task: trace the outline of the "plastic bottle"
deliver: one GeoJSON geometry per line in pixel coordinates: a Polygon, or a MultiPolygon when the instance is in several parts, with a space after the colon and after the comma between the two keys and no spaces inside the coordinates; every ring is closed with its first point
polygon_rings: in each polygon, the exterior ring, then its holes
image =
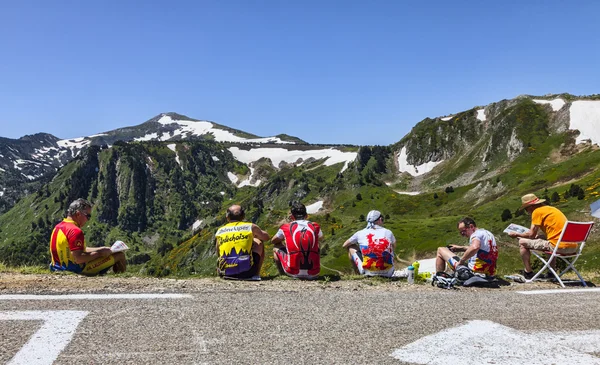
{"type": "Polygon", "coordinates": [[[414,284],[414,279],[415,271],[413,266],[408,266],[407,270],[408,274],[407,279],[408,284],[414,284]]]}
{"type": "Polygon", "coordinates": [[[415,280],[419,280],[419,269],[420,263],[417,261],[416,261],[412,263],[412,265],[414,268],[414,276],[415,280]]]}

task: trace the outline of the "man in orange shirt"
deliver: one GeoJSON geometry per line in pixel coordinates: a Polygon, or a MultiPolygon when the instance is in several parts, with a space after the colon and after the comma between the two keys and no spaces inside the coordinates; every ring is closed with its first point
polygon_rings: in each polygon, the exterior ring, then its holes
{"type": "MultiPolygon", "coordinates": [[[[567,220],[566,216],[557,208],[543,204],[546,199],[540,199],[533,194],[527,194],[522,197],[522,205],[520,209],[524,209],[532,218],[531,228],[524,233],[510,232],[509,236],[519,238],[520,252],[525,268],[523,274],[526,279],[531,279],[534,275],[530,262],[531,250],[546,251],[553,251],[567,220]],[[545,235],[545,239],[539,236],[540,230],[545,235]]],[[[557,252],[565,254],[574,253],[577,249],[577,244],[565,243],[561,243],[557,252]]],[[[554,268],[555,263],[551,261],[551,266],[554,268]]]]}
{"type": "Polygon", "coordinates": [[[100,275],[106,273],[112,266],[114,273],[120,273],[126,271],[126,260],[124,252],[113,253],[109,247],[87,247],[82,229],[81,228],[87,223],[91,216],[91,211],[92,207],[91,203],[84,199],[77,199],[71,203],[67,211],[67,217],[55,227],[51,235],[50,248],[51,262],[50,267],[51,271],[69,271],[89,276],[100,275]]]}

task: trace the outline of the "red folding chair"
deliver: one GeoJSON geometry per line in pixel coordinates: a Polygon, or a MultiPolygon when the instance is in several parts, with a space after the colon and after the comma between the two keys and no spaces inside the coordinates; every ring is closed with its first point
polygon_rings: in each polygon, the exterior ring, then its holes
{"type": "Polygon", "coordinates": [[[537,279],[547,268],[554,275],[562,287],[566,287],[560,277],[568,271],[573,270],[578,277],[583,286],[587,286],[586,282],[575,268],[574,265],[581,254],[594,223],[595,222],[579,222],[567,221],[557,242],[553,251],[545,251],[544,254],[551,255],[547,260],[540,254],[534,251],[531,251],[535,256],[543,262],[544,266],[529,280],[526,282],[531,282],[537,279]],[[564,242],[571,243],[577,243],[578,247],[576,252],[571,254],[562,254],[557,252],[560,244],[564,242]],[[549,265],[555,257],[561,259],[569,266],[559,274],[549,265]]]}

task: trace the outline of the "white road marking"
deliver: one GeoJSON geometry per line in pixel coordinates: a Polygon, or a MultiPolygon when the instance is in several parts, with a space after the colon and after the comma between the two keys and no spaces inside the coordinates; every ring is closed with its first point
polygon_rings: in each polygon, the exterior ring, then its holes
{"type": "Polygon", "coordinates": [[[79,323],[84,319],[89,312],[83,311],[18,311],[0,312],[0,320],[39,320],[44,322],[41,327],[17,353],[6,365],[41,365],[52,364],[71,340],[79,323]]]}
{"type": "Polygon", "coordinates": [[[168,294],[74,294],[52,295],[36,295],[24,294],[0,295],[0,300],[100,300],[123,299],[174,299],[193,298],[193,296],[189,294],[172,294],[166,293],[168,294]]]}
{"type": "Polygon", "coordinates": [[[552,294],[575,293],[581,293],[596,292],[600,292],[600,288],[589,288],[585,289],[558,289],[544,290],[522,291],[517,291],[517,293],[527,295],[548,294],[552,294]]]}
{"type": "Polygon", "coordinates": [[[525,333],[490,321],[475,320],[461,326],[444,330],[432,335],[424,337],[393,352],[391,356],[399,360],[410,363],[440,365],[453,364],[475,365],[488,364],[518,365],[522,364],[537,365],[563,364],[582,365],[600,365],[600,358],[589,354],[600,352],[600,331],[550,332],[525,333]],[[594,340],[590,342],[583,342],[590,338],[594,340]]]}

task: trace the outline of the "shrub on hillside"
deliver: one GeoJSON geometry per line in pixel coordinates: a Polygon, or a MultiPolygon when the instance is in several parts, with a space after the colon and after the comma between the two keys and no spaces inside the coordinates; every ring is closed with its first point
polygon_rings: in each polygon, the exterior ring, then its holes
{"type": "Polygon", "coordinates": [[[501,215],[501,218],[503,222],[507,221],[511,219],[512,219],[512,214],[510,210],[508,209],[504,209],[501,215]]]}

